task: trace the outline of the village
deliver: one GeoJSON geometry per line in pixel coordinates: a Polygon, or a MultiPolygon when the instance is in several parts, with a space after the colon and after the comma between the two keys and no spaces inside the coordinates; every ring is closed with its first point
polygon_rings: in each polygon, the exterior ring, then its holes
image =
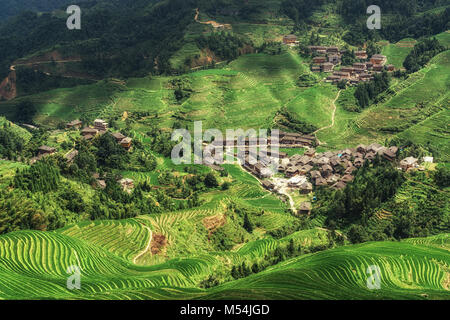
{"type": "Polygon", "coordinates": [[[395,70],[395,68],[392,64],[386,65],[387,60],[386,56],[379,54],[374,54],[368,61],[368,56],[365,50],[357,51],[356,50],[355,55],[359,62],[355,62],[352,66],[341,66],[341,58],[345,51],[341,50],[337,47],[309,46],[308,48],[311,52],[313,56],[313,62],[311,66],[311,71],[316,72],[333,73],[324,80],[327,82],[337,83],[343,81],[350,85],[357,85],[361,82],[367,82],[374,79],[374,73],[379,73],[385,71],[391,72],[395,70]]]}
{"type": "MultiPolygon", "coordinates": [[[[395,146],[385,147],[377,143],[366,145],[361,144],[356,147],[337,151],[317,152],[315,148],[318,144],[317,138],[312,135],[279,131],[279,139],[273,142],[270,136],[265,141],[263,146],[261,139],[248,137],[241,139],[236,138],[232,140],[222,139],[215,140],[212,144],[213,148],[211,154],[214,158],[217,148],[232,147],[228,150],[235,157],[243,157],[240,162],[241,166],[260,181],[261,185],[268,190],[291,199],[291,208],[295,214],[310,214],[312,206],[314,188],[320,187],[329,187],[337,190],[345,188],[347,184],[353,181],[357,170],[367,162],[372,162],[377,156],[392,162],[397,159],[399,148],[395,146]],[[304,154],[295,154],[289,157],[287,153],[279,151],[280,148],[289,149],[304,149],[304,154]],[[291,194],[296,194],[309,201],[302,201],[298,206],[293,204],[291,194]]],[[[82,122],[77,119],[66,124],[66,130],[79,130],[82,138],[87,141],[91,141],[96,137],[104,134],[109,131],[108,122],[97,118],[91,126],[87,126],[82,129],[82,122]]],[[[403,171],[418,170],[424,170],[424,166],[419,164],[419,158],[408,157],[398,162],[398,169],[403,171]]],[[[118,132],[111,133],[117,143],[127,151],[131,150],[132,139],[118,132]]],[[[43,145],[38,149],[38,155],[30,161],[33,163],[57,152],[56,148],[43,145]]],[[[124,191],[130,193],[134,187],[134,180],[127,178],[123,178],[118,181],[124,191]]],[[[224,169],[212,158],[203,160],[205,165],[217,171],[221,171],[224,169]]],[[[72,150],[63,156],[70,165],[78,154],[78,150],[72,150]]],[[[96,186],[102,189],[106,188],[106,181],[99,174],[95,174],[96,186]]],[[[424,157],[423,163],[433,163],[433,157],[424,157]]]]}
{"type": "MultiPolygon", "coordinates": [[[[347,184],[353,181],[357,170],[367,162],[372,162],[377,156],[388,161],[393,162],[397,160],[399,150],[398,146],[385,147],[377,143],[366,145],[361,144],[354,148],[336,151],[329,151],[322,153],[317,152],[313,146],[314,140],[302,144],[292,138],[292,134],[282,132],[279,147],[291,147],[295,145],[301,145],[305,150],[303,155],[295,154],[290,157],[284,152],[276,152],[267,151],[263,157],[257,157],[248,147],[248,143],[242,147],[245,154],[245,160],[241,162],[242,167],[258,179],[264,188],[278,194],[290,197],[289,193],[299,194],[309,200],[313,199],[313,191],[315,187],[329,187],[337,190],[345,188],[347,184]],[[278,165],[274,166],[277,161],[278,165]]],[[[417,170],[425,170],[424,166],[419,164],[419,159],[412,157],[408,157],[398,162],[397,168],[404,171],[417,170]]],[[[299,210],[293,208],[295,214],[309,214],[313,205],[309,201],[300,202],[299,210]]],[[[433,157],[423,157],[423,163],[433,163],[433,157]]]]}
{"type": "MultiPolygon", "coordinates": [[[[269,137],[266,145],[260,145],[261,141],[256,138],[251,138],[228,140],[215,140],[213,144],[214,148],[211,153],[213,157],[216,152],[215,148],[232,147],[228,150],[234,157],[239,158],[241,166],[260,181],[261,185],[268,190],[283,195],[294,192],[310,199],[315,187],[329,187],[337,190],[345,188],[347,184],[353,181],[357,170],[367,162],[372,162],[377,157],[393,162],[397,160],[397,169],[405,171],[416,170],[425,170],[424,165],[419,164],[420,160],[411,156],[398,161],[399,147],[395,146],[387,147],[374,143],[367,146],[362,144],[354,148],[336,151],[329,151],[321,153],[316,151],[317,141],[315,136],[280,131],[277,145],[269,137]],[[288,148],[305,149],[303,154],[295,154],[289,157],[287,153],[279,151],[279,148],[288,148]]],[[[204,159],[204,164],[218,171],[224,170],[215,159],[204,159]]],[[[300,203],[300,209],[294,213],[310,214],[310,210],[304,210],[312,207],[310,202],[300,203]]],[[[424,157],[422,163],[433,163],[433,157],[424,157]]]]}
{"type": "MultiPolygon", "coordinates": [[[[356,59],[360,62],[356,62],[351,66],[341,66],[342,56],[347,51],[335,46],[308,46],[308,51],[312,58],[311,71],[317,73],[333,73],[326,77],[324,81],[336,84],[342,81],[352,86],[357,85],[362,82],[367,82],[374,79],[374,74],[386,71],[391,72],[395,71],[395,66],[391,64],[386,65],[387,61],[387,57],[380,54],[375,54],[369,59],[366,50],[361,50],[354,52],[356,59]]],[[[299,42],[295,35],[287,35],[283,37],[283,43],[289,46],[296,46],[299,42]]]]}

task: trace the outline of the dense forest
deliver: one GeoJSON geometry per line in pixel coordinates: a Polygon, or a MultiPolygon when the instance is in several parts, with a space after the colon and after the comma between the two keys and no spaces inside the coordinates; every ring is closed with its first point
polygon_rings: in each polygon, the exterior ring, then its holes
{"type": "MultiPolygon", "coordinates": [[[[149,73],[160,74],[173,72],[169,59],[184,44],[186,28],[192,21],[197,7],[211,16],[218,15],[232,16],[238,19],[250,20],[268,8],[269,4],[258,1],[219,0],[215,1],[193,0],[178,0],[160,1],[156,0],[120,1],[90,0],[82,1],[82,30],[67,30],[66,25],[67,14],[58,14],[48,13],[38,14],[32,10],[44,11],[62,7],[67,1],[63,0],[45,1],[21,0],[14,13],[19,15],[0,25],[0,79],[6,76],[13,61],[19,58],[42,49],[48,49],[58,45],[60,53],[65,56],[78,55],[82,57],[84,70],[97,77],[116,76],[120,77],[141,76],[149,73]]],[[[328,0],[313,1],[301,0],[285,0],[280,3],[279,12],[294,20],[296,30],[303,30],[310,17],[321,5],[331,4],[336,12],[341,14],[347,22],[346,29],[350,29],[343,38],[352,45],[360,45],[368,40],[378,41],[383,38],[394,41],[407,37],[415,37],[429,36],[445,31],[448,27],[450,9],[423,13],[429,9],[445,5],[446,1],[438,0],[391,1],[383,0],[376,1],[328,0]],[[369,4],[379,4],[389,16],[381,30],[368,30],[366,26],[366,10],[369,4]]],[[[234,57],[242,41],[235,38],[227,39],[227,45],[218,44],[215,38],[199,38],[200,47],[208,46],[215,49],[222,58],[234,57]]],[[[12,7],[12,1],[7,1],[7,7],[12,7]]]]}
{"type": "MultiPolygon", "coordinates": [[[[366,25],[366,20],[357,20],[360,14],[349,15],[347,19],[351,21],[349,31],[344,35],[343,39],[353,45],[359,45],[368,40],[378,41],[384,39],[395,42],[405,38],[413,38],[428,37],[445,31],[449,28],[450,12],[450,8],[441,11],[419,14],[408,14],[410,8],[409,4],[404,6],[405,11],[393,11],[394,14],[384,19],[380,30],[369,30],[366,25]]],[[[363,7],[358,7],[357,13],[363,7]]],[[[397,3],[397,1],[389,2],[390,3],[397,3]]],[[[364,17],[368,17],[365,13],[364,17]]]]}
{"type": "Polygon", "coordinates": [[[34,94],[37,93],[53,89],[62,88],[69,88],[80,85],[90,84],[94,82],[92,80],[64,77],[46,74],[38,70],[34,70],[27,68],[21,68],[17,70],[17,90],[21,96],[34,94]]]}
{"type": "Polygon", "coordinates": [[[243,47],[247,45],[250,46],[253,44],[251,42],[231,33],[221,32],[206,36],[202,36],[196,39],[196,43],[199,48],[207,48],[211,50],[216,56],[224,60],[231,60],[235,59],[242,53],[243,47]]]}
{"type": "Polygon", "coordinates": [[[390,76],[387,72],[383,72],[383,73],[375,75],[373,80],[367,83],[362,83],[358,85],[355,91],[355,98],[357,99],[359,107],[363,109],[367,107],[372,103],[377,102],[377,97],[382,93],[388,89],[390,84],[390,76]]]}

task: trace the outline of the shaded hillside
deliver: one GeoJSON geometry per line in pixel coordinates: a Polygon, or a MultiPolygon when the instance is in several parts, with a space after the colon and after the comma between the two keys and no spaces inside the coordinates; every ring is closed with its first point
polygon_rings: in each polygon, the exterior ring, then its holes
{"type": "Polygon", "coordinates": [[[178,48],[183,40],[184,28],[192,21],[194,14],[194,7],[190,1],[173,0],[154,5],[154,1],[117,1],[109,2],[99,1],[82,7],[82,30],[68,30],[66,26],[67,14],[45,14],[39,15],[32,12],[26,12],[12,19],[0,29],[0,45],[3,49],[0,53],[0,76],[5,77],[11,64],[17,59],[58,45],[58,49],[61,55],[81,55],[83,62],[82,68],[101,76],[114,75],[128,75],[145,74],[149,72],[164,72],[168,70],[168,60],[172,52],[178,48]]]}

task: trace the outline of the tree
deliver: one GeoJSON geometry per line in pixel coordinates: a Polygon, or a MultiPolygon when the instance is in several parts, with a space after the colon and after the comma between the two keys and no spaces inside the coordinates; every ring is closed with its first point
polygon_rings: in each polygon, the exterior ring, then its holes
{"type": "Polygon", "coordinates": [[[19,103],[16,108],[16,112],[15,119],[20,122],[25,123],[33,123],[33,118],[35,115],[37,111],[36,106],[30,101],[26,100],[19,103]]]}
{"type": "Polygon", "coordinates": [[[438,167],[434,175],[434,180],[437,185],[442,188],[445,188],[450,186],[450,169],[444,166],[439,166],[441,167],[438,167]]]}
{"type": "Polygon", "coordinates": [[[204,182],[206,186],[210,188],[214,188],[218,186],[219,185],[217,180],[214,174],[210,172],[205,177],[205,178],[204,182]]]}
{"type": "Polygon", "coordinates": [[[338,82],[337,87],[342,90],[346,89],[346,81],[344,80],[342,80],[338,82]]]}
{"type": "Polygon", "coordinates": [[[127,152],[119,145],[111,134],[108,133],[104,134],[97,140],[96,145],[98,149],[96,153],[97,157],[98,164],[101,166],[105,166],[109,168],[116,169],[123,169],[125,165],[129,160],[129,156],[127,152]]]}
{"type": "Polygon", "coordinates": [[[353,244],[365,242],[369,240],[368,235],[365,229],[360,225],[355,225],[355,224],[351,226],[348,232],[348,238],[353,244]]]}
{"type": "Polygon", "coordinates": [[[221,187],[224,191],[229,189],[230,187],[230,183],[228,182],[224,182],[221,187]]]}
{"type": "Polygon", "coordinates": [[[295,247],[294,240],[292,239],[290,239],[288,246],[288,253],[292,256],[295,252],[295,247]]]}
{"type": "Polygon", "coordinates": [[[245,213],[244,218],[243,228],[247,231],[247,232],[252,233],[253,229],[253,226],[249,218],[247,213],[245,213]]]}

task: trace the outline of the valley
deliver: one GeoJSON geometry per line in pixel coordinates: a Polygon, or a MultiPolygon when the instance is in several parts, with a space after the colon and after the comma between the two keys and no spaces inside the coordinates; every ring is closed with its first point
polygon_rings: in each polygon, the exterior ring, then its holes
{"type": "MultiPolygon", "coordinates": [[[[8,6],[12,20],[0,21],[0,45],[7,49],[0,53],[0,173],[0,300],[450,300],[450,215],[449,204],[450,34],[444,22],[450,10],[444,1],[418,1],[406,11],[405,1],[384,5],[381,31],[366,31],[365,1],[356,4],[346,0],[302,1],[129,1],[86,1],[82,31],[72,33],[58,28],[64,23],[63,1],[36,8],[46,13],[16,13],[8,6]],[[215,129],[225,136],[226,130],[279,130],[278,150],[251,163],[250,138],[243,143],[245,161],[237,160],[237,139],[228,153],[234,155],[234,162],[174,163],[172,153],[177,142],[171,136],[179,128],[194,136],[194,122],[201,122],[203,130],[215,129]],[[74,266],[80,269],[81,288],[73,291],[67,286],[74,266]],[[371,290],[368,280],[373,266],[379,269],[380,289],[371,290]],[[25,31],[26,22],[35,23],[32,35],[25,31]],[[276,170],[267,164],[276,161],[276,170]]],[[[200,144],[205,146],[211,142],[202,136],[200,144]]],[[[224,141],[216,138],[216,146],[224,147],[224,141]]]]}

